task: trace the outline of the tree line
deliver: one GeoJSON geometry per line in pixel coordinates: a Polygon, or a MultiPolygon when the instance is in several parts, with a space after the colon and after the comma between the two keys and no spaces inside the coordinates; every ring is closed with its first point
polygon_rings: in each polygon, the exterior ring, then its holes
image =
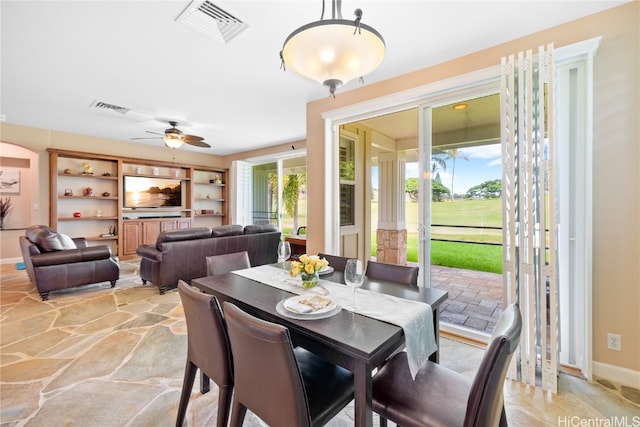
{"type": "MultiPolygon", "coordinates": [[[[501,195],[501,179],[496,179],[483,182],[468,189],[464,196],[465,199],[486,199],[499,198],[501,195]]],[[[435,202],[440,202],[446,199],[451,199],[451,193],[450,189],[444,186],[437,178],[431,181],[432,200],[435,202]]],[[[412,177],[405,180],[405,190],[410,199],[414,202],[418,200],[419,188],[418,178],[412,177]]]]}

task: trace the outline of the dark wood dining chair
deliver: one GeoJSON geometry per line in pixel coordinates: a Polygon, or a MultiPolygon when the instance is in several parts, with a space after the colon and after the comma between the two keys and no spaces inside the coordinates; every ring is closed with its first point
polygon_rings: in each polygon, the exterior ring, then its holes
{"type": "Polygon", "coordinates": [[[368,261],[365,274],[370,279],[387,281],[406,285],[413,288],[418,288],[418,280],[419,266],[409,266],[389,264],[372,261],[368,261]]]}
{"type": "Polygon", "coordinates": [[[182,302],[187,328],[187,336],[188,342],[187,359],[181,395],[176,422],[176,427],[182,427],[197,370],[200,369],[205,383],[201,387],[203,394],[209,391],[209,379],[213,380],[219,388],[217,423],[217,427],[225,427],[228,421],[233,387],[233,376],[228,338],[221,308],[216,298],[210,295],[203,293],[180,280],[178,284],[178,292],[182,302]]]}
{"type": "Polygon", "coordinates": [[[333,267],[337,271],[344,271],[347,261],[351,258],[339,256],[326,254],[322,253],[318,253],[319,258],[325,258],[329,262],[329,266],[333,267]]]}
{"type": "Polygon", "coordinates": [[[223,307],[232,350],[235,375],[235,389],[232,403],[231,426],[240,427],[248,409],[270,426],[320,426],[325,424],[341,411],[353,398],[353,373],[332,363],[300,347],[293,348],[289,332],[286,327],[253,317],[229,302],[224,302],[223,307]]]}
{"type": "Polygon", "coordinates": [[[235,270],[239,270],[251,267],[247,250],[241,252],[237,252],[206,257],[207,275],[211,276],[225,274],[235,270]]]}
{"type": "Polygon", "coordinates": [[[380,415],[380,425],[385,427],[388,419],[404,427],[445,426],[456,427],[507,426],[503,397],[503,387],[508,367],[513,354],[519,343],[522,324],[521,315],[517,305],[513,304],[505,309],[495,328],[475,377],[471,379],[433,362],[427,361],[421,366],[415,378],[412,379],[405,352],[399,353],[386,363],[373,378],[373,410],[380,415]]]}

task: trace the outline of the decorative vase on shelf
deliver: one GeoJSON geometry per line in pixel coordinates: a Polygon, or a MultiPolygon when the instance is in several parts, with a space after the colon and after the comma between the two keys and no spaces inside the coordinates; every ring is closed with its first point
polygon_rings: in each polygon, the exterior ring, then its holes
{"type": "Polygon", "coordinates": [[[303,288],[308,290],[313,288],[318,285],[319,280],[319,276],[317,272],[315,270],[313,273],[309,274],[305,272],[301,273],[302,284],[303,288]]]}

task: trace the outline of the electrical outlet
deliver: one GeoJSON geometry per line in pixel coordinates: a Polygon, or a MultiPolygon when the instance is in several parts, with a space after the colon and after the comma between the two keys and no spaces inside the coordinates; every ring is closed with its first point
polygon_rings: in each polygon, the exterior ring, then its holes
{"type": "Polygon", "coordinates": [[[607,334],[608,342],[608,349],[614,350],[617,351],[621,351],[621,335],[617,334],[609,333],[607,334]]]}

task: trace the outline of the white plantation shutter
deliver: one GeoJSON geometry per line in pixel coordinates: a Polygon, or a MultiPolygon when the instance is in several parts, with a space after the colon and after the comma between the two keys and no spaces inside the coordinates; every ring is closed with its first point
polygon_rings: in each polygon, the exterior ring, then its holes
{"type": "Polygon", "coordinates": [[[503,275],[505,294],[505,304],[518,303],[523,317],[523,327],[520,345],[513,360],[509,374],[510,378],[557,393],[558,355],[558,332],[556,209],[553,157],[553,45],[540,48],[535,56],[531,50],[502,58],[501,100],[503,167],[503,275]]]}
{"type": "Polygon", "coordinates": [[[231,217],[229,223],[233,224],[248,225],[253,224],[251,196],[252,194],[252,164],[242,161],[233,161],[231,165],[231,176],[236,177],[231,184],[229,197],[232,202],[229,209],[231,217]]]}

